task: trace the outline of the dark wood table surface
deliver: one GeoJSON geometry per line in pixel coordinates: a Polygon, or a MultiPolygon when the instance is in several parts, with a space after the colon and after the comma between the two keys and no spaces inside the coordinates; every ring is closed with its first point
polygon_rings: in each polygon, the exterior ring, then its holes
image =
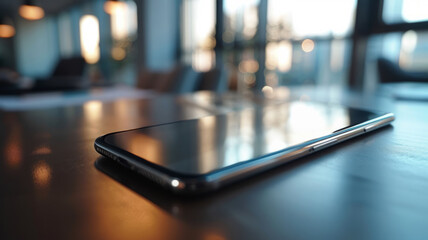
{"type": "Polygon", "coordinates": [[[292,96],[305,100],[309,98],[323,98],[327,101],[343,101],[348,104],[393,111],[397,117],[392,126],[346,142],[285,165],[208,195],[189,197],[175,196],[159,189],[155,185],[95,152],[93,144],[96,137],[110,132],[177,120],[193,118],[255,105],[264,105],[277,100],[266,100],[229,95],[220,97],[207,93],[200,93],[183,97],[164,95],[141,100],[135,99],[107,102],[91,101],[81,105],[17,111],[0,111],[0,224],[0,239],[205,239],[209,240],[232,239],[428,239],[428,101],[398,101],[372,96],[333,91],[310,91],[303,94],[292,91],[292,96]]]}

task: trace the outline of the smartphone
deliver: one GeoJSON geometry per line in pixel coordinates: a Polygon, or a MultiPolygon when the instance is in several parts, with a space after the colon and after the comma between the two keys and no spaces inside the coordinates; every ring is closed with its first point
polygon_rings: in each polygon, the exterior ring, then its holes
{"type": "Polygon", "coordinates": [[[99,153],[135,171],[163,187],[175,193],[202,193],[216,190],[227,185],[328,147],[387,125],[391,123],[395,118],[393,113],[381,113],[373,111],[351,108],[339,105],[304,101],[291,101],[289,102],[259,106],[201,118],[174,122],[107,134],[96,139],[95,148],[99,153]]]}

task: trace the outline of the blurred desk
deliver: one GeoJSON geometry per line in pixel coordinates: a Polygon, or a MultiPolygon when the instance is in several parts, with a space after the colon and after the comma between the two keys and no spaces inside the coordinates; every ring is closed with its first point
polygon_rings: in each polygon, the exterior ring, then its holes
{"type": "Polygon", "coordinates": [[[205,93],[198,93],[181,97],[158,95],[143,99],[122,99],[108,102],[90,101],[80,105],[18,111],[0,111],[1,130],[0,145],[1,162],[0,173],[0,239],[260,239],[427,239],[428,235],[428,103],[412,101],[392,101],[334,90],[335,97],[328,91],[287,91],[282,94],[305,99],[310,98],[342,101],[350,104],[394,111],[398,117],[392,126],[341,144],[244,181],[210,195],[188,198],[172,196],[135,174],[104,158],[94,151],[93,142],[97,136],[110,132],[140,127],[147,125],[197,117],[237,109],[255,104],[269,104],[272,100],[245,98],[231,94],[220,97],[205,93]]]}
{"type": "Polygon", "coordinates": [[[81,105],[86,102],[91,101],[101,101],[105,102],[114,101],[118,99],[138,99],[149,98],[154,95],[154,91],[137,89],[125,86],[117,86],[113,87],[101,87],[84,90],[57,91],[33,93],[27,93],[20,95],[0,95],[0,109],[8,111],[17,111],[41,109],[70,106],[81,105]]]}
{"type": "Polygon", "coordinates": [[[428,83],[412,82],[400,82],[396,83],[385,83],[381,84],[380,88],[380,92],[384,95],[389,96],[398,100],[417,101],[428,101],[428,83]]]}

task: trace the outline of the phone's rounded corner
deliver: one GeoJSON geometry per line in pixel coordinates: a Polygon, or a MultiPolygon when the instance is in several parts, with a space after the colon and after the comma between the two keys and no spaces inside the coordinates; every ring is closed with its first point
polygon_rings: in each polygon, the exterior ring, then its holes
{"type": "Polygon", "coordinates": [[[102,136],[97,137],[94,142],[96,144],[100,144],[106,142],[104,140],[106,135],[102,135],[102,136]]]}
{"type": "Polygon", "coordinates": [[[97,137],[95,140],[93,145],[96,150],[98,150],[98,148],[104,144],[104,136],[99,136],[101,137],[97,137]]]}

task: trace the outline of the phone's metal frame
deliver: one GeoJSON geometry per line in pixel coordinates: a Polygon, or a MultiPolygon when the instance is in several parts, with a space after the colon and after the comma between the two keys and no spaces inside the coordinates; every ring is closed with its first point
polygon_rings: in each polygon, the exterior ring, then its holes
{"type": "Polygon", "coordinates": [[[121,164],[135,171],[168,189],[176,193],[201,193],[216,190],[228,184],[291,161],[317,151],[344,141],[390,124],[395,118],[394,114],[389,113],[380,116],[362,123],[342,129],[325,136],[298,144],[270,154],[257,158],[237,163],[205,174],[197,175],[187,175],[178,173],[157,165],[109,144],[104,141],[104,138],[112,133],[97,138],[94,145],[97,152],[120,163],[121,164]]]}

